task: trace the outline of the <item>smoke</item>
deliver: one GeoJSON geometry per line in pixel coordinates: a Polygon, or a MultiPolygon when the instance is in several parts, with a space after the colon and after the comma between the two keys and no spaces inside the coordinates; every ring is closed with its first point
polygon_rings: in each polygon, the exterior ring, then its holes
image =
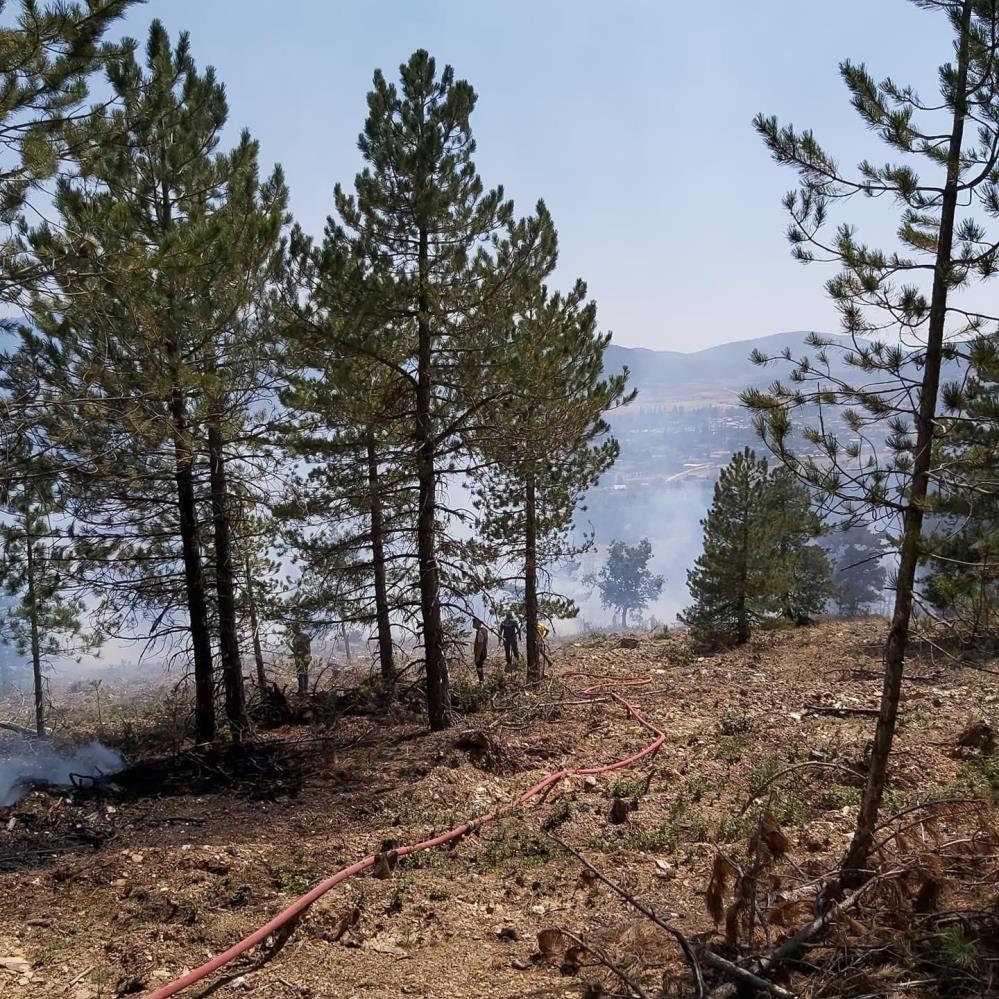
{"type": "Polygon", "coordinates": [[[710,480],[632,487],[622,490],[606,488],[591,491],[587,498],[587,508],[578,519],[595,533],[596,548],[581,560],[580,568],[574,575],[556,574],[555,588],[575,599],[586,622],[599,625],[611,623],[611,611],[601,606],[596,586],[586,584],[587,578],[597,574],[607,558],[607,547],[614,539],[634,544],[647,537],[654,551],[648,568],[664,577],[664,586],[658,599],[649,603],[644,615],[646,621],[654,617],[663,623],[673,624],[677,614],[691,604],[686,576],[704,547],[701,523],[712,501],[714,479],[710,480]]]}
{"type": "Polygon", "coordinates": [[[31,784],[42,783],[68,788],[73,782],[70,775],[94,777],[116,773],[125,765],[121,754],[116,750],[106,747],[96,740],[67,754],[59,754],[50,746],[25,740],[12,744],[14,752],[0,761],[0,807],[9,806],[17,802],[31,784]]]}

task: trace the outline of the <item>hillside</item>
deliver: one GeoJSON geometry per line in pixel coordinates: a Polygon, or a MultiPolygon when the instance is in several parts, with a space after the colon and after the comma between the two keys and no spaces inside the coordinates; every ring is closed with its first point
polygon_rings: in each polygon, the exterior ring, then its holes
{"type": "MultiPolygon", "coordinates": [[[[631,384],[640,391],[636,406],[737,404],[739,394],[747,387],[765,387],[777,378],[786,379],[792,367],[784,361],[760,368],[750,361],[750,354],[757,349],[769,356],[777,356],[789,348],[793,358],[814,357],[814,350],[806,345],[807,331],[789,331],[752,339],[735,341],[692,352],[623,347],[611,343],[606,352],[606,370],[616,373],[626,366],[631,374],[631,384]]],[[[850,381],[857,381],[857,372],[842,361],[842,352],[831,351],[832,374],[850,381]]],[[[955,378],[955,365],[945,365],[944,380],[955,378]]],[[[829,339],[848,345],[849,337],[828,335],[829,339]]]]}
{"type": "MultiPolygon", "coordinates": [[[[659,913],[701,952],[734,953],[704,902],[713,869],[763,863],[757,899],[775,941],[810,918],[816,883],[840,858],[855,821],[872,722],[863,712],[877,704],[883,623],[873,620],[762,634],[743,648],[705,657],[689,647],[684,636],[643,637],[635,649],[599,636],[555,649],[555,675],[539,694],[493,685],[487,710],[466,715],[456,730],[429,735],[417,717],[343,717],[331,729],[284,729],[265,737],[250,768],[222,760],[197,770],[194,754],[180,754],[166,780],[93,793],[37,790],[0,812],[3,922],[0,926],[0,989],[12,975],[17,995],[96,999],[149,992],[220,952],[288,906],[318,880],[375,851],[413,842],[508,802],[553,771],[604,764],[638,753],[652,737],[609,696],[620,691],[667,737],[660,750],[616,772],[562,779],[528,805],[446,848],[411,855],[382,879],[364,873],[325,894],[290,931],[213,978],[212,995],[295,999],[504,997],[624,994],[608,970],[569,944],[569,934],[601,952],[652,995],[692,995],[683,959],[676,943],[582,870],[564,842],[659,913]],[[765,828],[773,855],[747,852],[757,830],[765,828]]],[[[832,931],[833,949],[811,951],[812,974],[796,973],[781,984],[815,996],[883,995],[898,987],[910,996],[975,995],[976,976],[994,960],[987,913],[996,891],[988,876],[999,844],[995,759],[959,750],[954,739],[971,718],[996,712],[997,692],[989,675],[912,658],[897,743],[885,826],[875,882],[860,908],[832,931]]],[[[157,717],[155,701],[126,710],[121,698],[107,735],[127,745],[157,717]]],[[[769,949],[762,933],[748,931],[736,907],[729,929],[745,952],[769,949]]],[[[734,884],[725,878],[713,894],[725,910],[737,903],[734,884]]],[[[83,701],[65,706],[77,730],[86,725],[83,701]]],[[[724,980],[705,963],[709,987],[724,980]]],[[[207,996],[206,982],[182,995],[207,996]]]]}
{"type": "Polygon", "coordinates": [[[758,368],[749,359],[753,350],[758,349],[769,355],[776,355],[788,347],[796,357],[806,350],[804,342],[808,334],[803,330],[773,334],[765,337],[731,342],[692,352],[623,347],[613,344],[608,347],[606,355],[606,370],[616,372],[627,366],[631,374],[632,384],[639,389],[640,405],[661,404],[705,404],[715,402],[735,403],[740,392],[748,386],[769,384],[779,372],[780,367],[758,368]]]}

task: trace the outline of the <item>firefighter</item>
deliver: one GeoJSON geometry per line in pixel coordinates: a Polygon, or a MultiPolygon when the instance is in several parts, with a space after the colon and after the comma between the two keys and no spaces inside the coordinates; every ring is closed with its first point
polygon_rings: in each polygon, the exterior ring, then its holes
{"type": "Polygon", "coordinates": [[[311,641],[308,635],[302,631],[300,622],[296,621],[291,624],[290,642],[297,679],[299,695],[307,695],[309,691],[309,670],[311,662],[311,641]]]}
{"type": "Polygon", "coordinates": [[[520,626],[514,618],[512,612],[508,611],[500,626],[500,633],[504,646],[507,673],[512,671],[514,658],[519,663],[519,655],[518,640],[521,636],[520,626]]]}
{"type": "Polygon", "coordinates": [[[487,655],[488,641],[488,631],[485,625],[479,618],[475,617],[472,622],[474,633],[473,656],[476,670],[480,684],[484,683],[484,666],[487,655]]]}

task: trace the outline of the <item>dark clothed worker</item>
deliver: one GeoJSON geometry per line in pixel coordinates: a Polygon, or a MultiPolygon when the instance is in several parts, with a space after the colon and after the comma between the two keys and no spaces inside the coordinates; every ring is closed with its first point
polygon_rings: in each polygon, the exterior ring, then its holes
{"type": "Polygon", "coordinates": [[[311,662],[311,641],[308,635],[302,632],[300,622],[294,622],[291,627],[291,639],[290,643],[298,682],[298,694],[307,695],[309,691],[309,670],[311,662]]]}
{"type": "Polygon", "coordinates": [[[474,632],[473,656],[476,670],[480,684],[484,682],[484,666],[487,655],[488,641],[488,631],[484,623],[479,618],[473,618],[472,624],[474,632]]]}
{"type": "Polygon", "coordinates": [[[521,635],[521,629],[511,612],[507,612],[506,616],[500,625],[500,635],[504,645],[507,672],[511,671],[515,659],[519,664],[519,654],[518,641],[521,635]]]}

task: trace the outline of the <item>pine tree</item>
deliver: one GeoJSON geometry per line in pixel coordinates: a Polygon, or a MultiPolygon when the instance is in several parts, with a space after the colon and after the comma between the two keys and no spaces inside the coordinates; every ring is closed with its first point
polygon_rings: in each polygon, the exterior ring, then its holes
{"type": "MultiPolygon", "coordinates": [[[[22,687],[26,683],[32,672],[30,668],[25,669],[24,658],[13,645],[5,641],[0,641],[0,693],[7,694],[22,687]]],[[[5,622],[16,615],[20,602],[17,597],[7,593],[0,586],[0,622],[5,622]]],[[[4,627],[0,623],[0,630],[4,627]]]]}
{"type": "Polygon", "coordinates": [[[619,448],[605,419],[605,414],[635,398],[626,392],[627,373],[604,378],[603,356],[611,336],[597,333],[595,303],[586,303],[586,285],[579,281],[565,297],[540,287],[531,306],[524,309],[513,335],[509,360],[503,367],[504,393],[485,414],[477,442],[484,461],[475,474],[478,511],[477,537],[488,546],[487,561],[500,564],[499,581],[522,584],[528,682],[538,682],[542,675],[538,624],[541,617],[570,618],[578,612],[574,602],[551,593],[539,596],[539,578],[552,564],[569,561],[590,549],[592,538],[573,538],[574,517],[584,495],[617,458],[619,448]]]}
{"type": "Polygon", "coordinates": [[[767,509],[767,524],[774,540],[773,556],[776,588],[784,617],[798,624],[805,624],[822,611],[834,592],[831,566],[825,551],[813,541],[823,532],[820,517],[814,509],[809,491],[786,468],[776,468],[768,477],[765,487],[765,501],[767,509]]]}
{"type": "MultiPolygon", "coordinates": [[[[864,510],[876,518],[897,518],[900,549],[894,608],[885,651],[885,679],[870,768],[853,839],[842,866],[844,884],[861,879],[871,849],[895,731],[918,566],[924,550],[923,521],[935,473],[933,461],[942,363],[982,329],[987,316],[955,306],[955,291],[977,278],[986,279],[996,271],[999,243],[989,237],[982,222],[999,215],[999,178],[994,167],[999,140],[999,68],[994,40],[999,32],[999,8],[990,0],[915,0],[918,6],[947,18],[956,59],[939,70],[941,98],[936,107],[922,101],[915,91],[887,79],[878,84],[863,66],[844,61],[840,68],[853,105],[867,125],[898,154],[924,160],[934,175],[924,180],[908,162],[878,166],[865,160],[851,177],[819,144],[811,132],[779,127],[777,119],[758,115],[755,125],[776,160],[797,170],[801,186],[783,202],[791,217],[788,234],[798,261],[836,260],[843,270],[826,285],[842,314],[847,342],[812,337],[816,357],[797,359],[791,386],[777,384],[768,392],[746,392],[745,401],[758,413],[758,428],[778,457],[848,512],[864,510]],[[834,234],[825,234],[832,209],[859,195],[878,196],[899,206],[898,249],[886,252],[862,244],[850,224],[840,224],[834,234]],[[820,413],[821,421],[803,432],[814,453],[796,454],[791,442],[794,415],[809,406],[820,413]],[[859,374],[855,385],[837,376],[828,359],[839,348],[859,374]],[[889,342],[882,331],[895,328],[897,343],[889,342]]],[[[948,393],[947,405],[960,408],[960,393],[948,393]]]]}
{"type": "Polygon", "coordinates": [[[602,605],[613,609],[620,614],[620,622],[622,629],[628,628],[628,612],[642,612],[650,601],[658,598],[664,583],[664,576],[654,574],[647,566],[652,557],[652,546],[647,538],[633,545],[617,540],[612,541],[608,548],[607,558],[596,580],[602,605]]]}
{"type": "Polygon", "coordinates": [[[67,125],[85,115],[82,105],[88,95],[87,78],[120,52],[120,47],[103,41],[105,33],[138,0],[90,0],[86,4],[65,2],[40,4],[35,0],[20,0],[14,24],[0,28],[0,158],[0,221],[9,231],[0,241],[0,300],[9,303],[20,301],[24,290],[44,274],[25,245],[23,209],[33,189],[57,173],[61,161],[74,153],[74,144],[68,140],[67,125]]]}
{"type": "Polygon", "coordinates": [[[366,358],[323,350],[307,358],[298,352],[305,371],[293,373],[282,400],[297,416],[289,431],[289,449],[306,463],[291,500],[282,505],[282,513],[294,525],[285,532],[292,550],[297,553],[303,584],[310,589],[311,615],[331,611],[334,602],[347,617],[335,623],[374,623],[383,692],[390,695],[396,678],[392,615],[404,609],[403,583],[410,583],[399,559],[401,536],[411,534],[415,516],[413,500],[414,480],[398,453],[405,437],[399,399],[405,399],[406,385],[395,372],[366,358]]]}
{"type": "Polygon", "coordinates": [[[205,507],[209,509],[216,556],[210,564],[217,594],[217,610],[229,727],[235,739],[247,729],[235,624],[234,573],[227,512],[226,435],[244,432],[240,422],[256,386],[259,334],[250,314],[265,285],[285,217],[286,193],[280,171],[261,184],[257,171],[257,146],[245,132],[231,153],[217,152],[227,113],[224,90],[211,69],[198,73],[185,34],[174,48],[160,22],[151,24],[143,68],[129,51],[109,65],[108,77],[117,102],[79,125],[80,179],[61,181],[55,199],[62,225],[37,229],[30,240],[37,255],[55,273],[55,284],[37,296],[32,307],[40,348],[57,352],[52,365],[67,466],[74,469],[80,490],[73,510],[86,525],[94,574],[120,617],[154,615],[154,625],[168,619],[182,599],[194,665],[197,740],[210,741],[215,735],[211,605],[204,562],[205,507]],[[172,570],[179,558],[184,572],[179,579],[172,570]]]}
{"type": "Polygon", "coordinates": [[[830,538],[829,545],[836,560],[835,564],[836,600],[841,616],[856,617],[868,612],[872,606],[881,603],[886,583],[886,572],[882,562],[886,550],[878,545],[870,530],[862,524],[853,524],[830,538]]]}
{"type": "Polygon", "coordinates": [[[784,616],[798,625],[812,624],[813,619],[824,611],[836,592],[832,577],[832,568],[828,556],[822,547],[816,544],[805,544],[796,550],[791,560],[787,586],[784,592],[784,616]]]}
{"type": "Polygon", "coordinates": [[[681,617],[700,639],[746,642],[754,625],[780,616],[803,625],[823,610],[834,589],[827,555],[814,541],[822,529],[807,489],[783,468],[770,471],[766,459],[758,459],[750,448],[736,454],[721,472],[707,517],[702,522],[705,549],[688,575],[688,586],[695,602],[681,617]]]}
{"type": "Polygon", "coordinates": [[[695,603],[680,616],[699,638],[743,643],[749,639],[753,624],[770,617],[780,606],[780,573],[775,554],[778,537],[774,527],[768,492],[768,467],[765,459],[758,459],[750,448],[735,454],[727,466],[722,469],[714,490],[713,502],[703,523],[704,548],[693,569],[688,572],[688,586],[695,603]]]}
{"type": "Polygon", "coordinates": [[[995,334],[972,345],[963,412],[940,421],[938,463],[947,470],[938,483],[927,550],[929,563],[924,584],[925,597],[940,618],[949,624],[962,645],[969,648],[997,638],[999,623],[999,496],[996,491],[996,454],[999,447],[999,361],[995,334]]]}
{"type": "Polygon", "coordinates": [[[467,471],[473,451],[472,430],[479,414],[494,396],[492,380],[518,305],[554,266],[556,234],[543,204],[534,217],[518,221],[501,188],[486,192],[474,166],[470,116],[477,100],[473,89],[447,66],[438,78],[435,61],[421,49],[401,69],[401,89],[387,82],[379,70],[368,98],[368,117],[358,145],[367,166],[356,178],[353,197],[337,187],[334,198],[340,222],[329,221],[323,246],[316,251],[300,234],[291,242],[298,276],[288,300],[302,329],[320,340],[337,330],[329,349],[369,359],[397,374],[406,390],[401,400],[407,435],[399,452],[416,485],[415,564],[418,578],[429,722],[435,730],[450,725],[450,696],[442,612],[450,583],[457,592],[464,582],[462,542],[450,528],[455,514],[440,500],[446,477],[467,471]],[[309,297],[303,306],[298,295],[304,285],[309,297]]]}
{"type": "MultiPolygon", "coordinates": [[[[5,459],[6,473],[0,477],[0,512],[5,520],[0,526],[0,585],[11,602],[0,618],[0,640],[30,658],[33,686],[36,733],[45,736],[45,673],[47,664],[54,658],[66,658],[97,646],[97,637],[83,632],[84,602],[75,584],[74,543],[70,525],[66,524],[56,468],[48,457],[47,442],[38,437],[38,428],[21,427],[19,433],[8,435],[5,459]]],[[[30,356],[25,352],[1,357],[3,402],[16,411],[28,411],[38,388],[30,356]]]]}
{"type": "Polygon", "coordinates": [[[266,666],[263,651],[263,642],[268,626],[279,618],[283,600],[281,554],[281,525],[273,507],[254,492],[239,488],[230,498],[233,541],[233,560],[237,579],[236,604],[241,633],[249,636],[249,647],[255,666],[258,694],[262,698],[267,688],[266,666]]]}

